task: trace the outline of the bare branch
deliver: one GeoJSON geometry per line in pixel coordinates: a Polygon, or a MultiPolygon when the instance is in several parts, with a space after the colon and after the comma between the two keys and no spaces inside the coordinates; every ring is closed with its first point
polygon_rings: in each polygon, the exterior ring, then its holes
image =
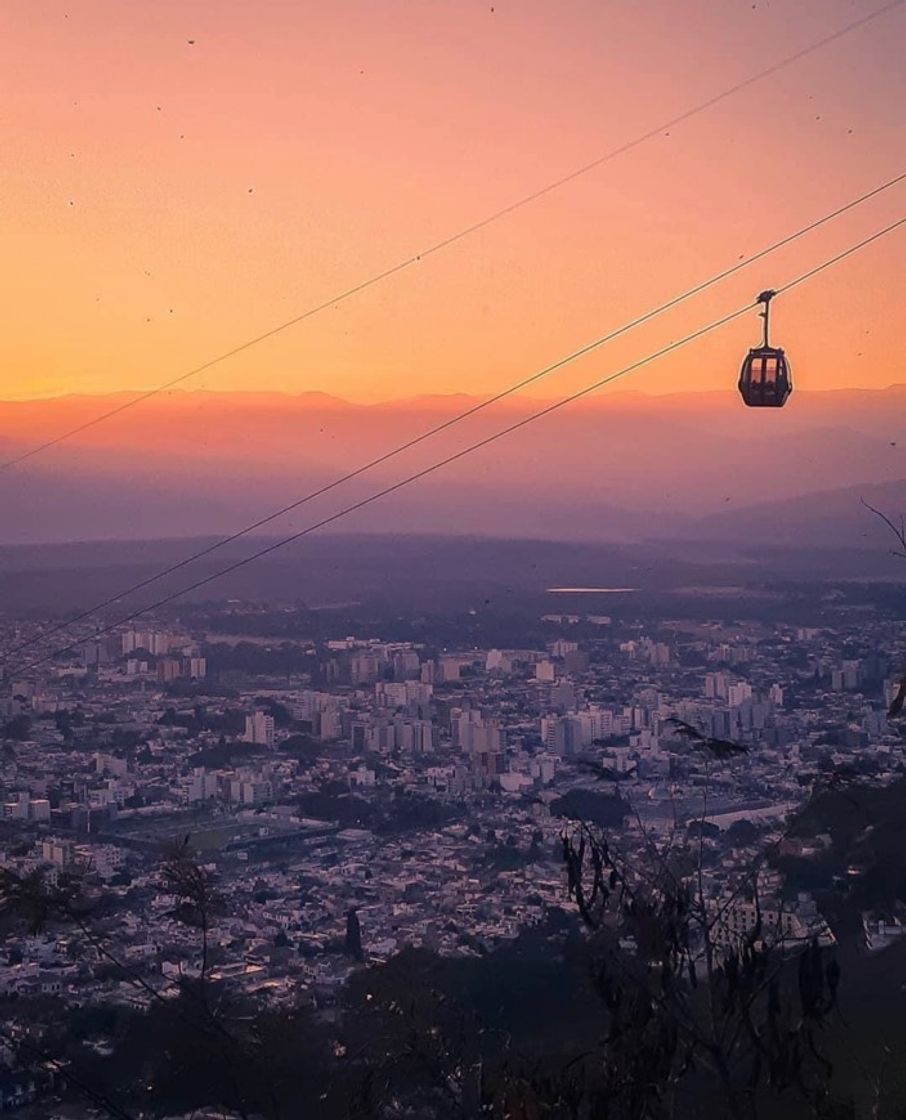
{"type": "Polygon", "coordinates": [[[861,504],[884,523],[896,539],[899,547],[892,550],[892,555],[906,559],[906,523],[901,515],[899,526],[882,511],[874,507],[863,498],[860,499],[861,504]]]}

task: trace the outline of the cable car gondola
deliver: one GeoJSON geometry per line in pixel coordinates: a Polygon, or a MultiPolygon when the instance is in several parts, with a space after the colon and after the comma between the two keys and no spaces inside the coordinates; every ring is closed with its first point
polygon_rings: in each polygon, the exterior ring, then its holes
{"type": "Polygon", "coordinates": [[[741,367],[738,386],[745,404],[751,407],[782,407],[792,392],[791,370],[783,350],[769,345],[769,318],[770,302],[776,294],[772,289],[759,294],[756,301],[764,305],[760,314],[764,322],[762,346],[750,349],[741,367]]]}

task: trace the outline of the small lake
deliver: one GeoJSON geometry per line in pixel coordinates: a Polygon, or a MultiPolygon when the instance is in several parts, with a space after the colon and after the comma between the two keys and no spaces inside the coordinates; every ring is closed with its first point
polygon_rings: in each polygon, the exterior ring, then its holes
{"type": "Polygon", "coordinates": [[[551,587],[546,589],[546,592],[552,594],[619,594],[637,592],[640,588],[632,587],[551,587]]]}

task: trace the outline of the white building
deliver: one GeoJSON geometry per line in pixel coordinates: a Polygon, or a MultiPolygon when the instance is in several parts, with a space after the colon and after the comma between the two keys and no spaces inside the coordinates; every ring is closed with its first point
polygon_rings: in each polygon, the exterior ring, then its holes
{"type": "Polygon", "coordinates": [[[8,820],[35,821],[50,821],[50,802],[46,799],[31,799],[28,792],[18,792],[14,801],[3,804],[2,809],[3,818],[8,820]]]}
{"type": "Polygon", "coordinates": [[[451,721],[453,726],[454,744],[459,746],[464,752],[473,753],[504,752],[506,745],[505,735],[498,719],[484,718],[478,709],[470,709],[453,716],[451,721]]]}
{"type": "Polygon", "coordinates": [[[747,701],[752,700],[752,687],[746,682],[738,682],[729,686],[727,698],[730,707],[738,707],[747,701]]]}
{"type": "Polygon", "coordinates": [[[535,678],[540,681],[553,682],[556,678],[556,669],[553,663],[549,660],[544,660],[539,662],[535,666],[535,678]]]}
{"type": "Polygon", "coordinates": [[[64,870],[70,867],[74,860],[74,847],[72,842],[55,839],[47,839],[42,842],[41,849],[42,861],[64,870]]]}
{"type": "Polygon", "coordinates": [[[245,728],[244,741],[258,745],[263,745],[273,749],[274,745],[275,726],[273,717],[261,711],[257,711],[252,715],[245,717],[245,728]]]}
{"type": "Polygon", "coordinates": [[[195,768],[187,784],[187,800],[191,803],[205,802],[217,796],[219,788],[217,775],[207,773],[204,768],[195,768]]]}

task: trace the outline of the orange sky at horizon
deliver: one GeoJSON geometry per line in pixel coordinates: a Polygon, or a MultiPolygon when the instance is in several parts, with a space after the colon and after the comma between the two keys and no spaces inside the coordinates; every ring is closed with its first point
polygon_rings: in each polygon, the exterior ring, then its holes
{"type": "MultiPolygon", "coordinates": [[[[623,0],[338,0],[331,4],[202,0],[123,5],[112,0],[7,0],[0,49],[7,90],[0,112],[5,145],[0,177],[3,312],[0,399],[151,388],[424,248],[879,6],[850,0],[656,0],[642,7],[623,0]]],[[[429,393],[491,394],[905,169],[906,4],[802,61],[356,297],[193,379],[185,388],[321,391],[368,403],[429,393]]],[[[776,301],[774,338],[789,351],[798,388],[881,387],[906,380],[902,359],[905,228],[776,301]]],[[[554,397],[580,387],[735,308],[906,213],[906,183],[532,389],[533,396],[554,397]]],[[[649,393],[733,388],[741,355],[760,332],[755,312],[619,384],[649,393]]]]}

